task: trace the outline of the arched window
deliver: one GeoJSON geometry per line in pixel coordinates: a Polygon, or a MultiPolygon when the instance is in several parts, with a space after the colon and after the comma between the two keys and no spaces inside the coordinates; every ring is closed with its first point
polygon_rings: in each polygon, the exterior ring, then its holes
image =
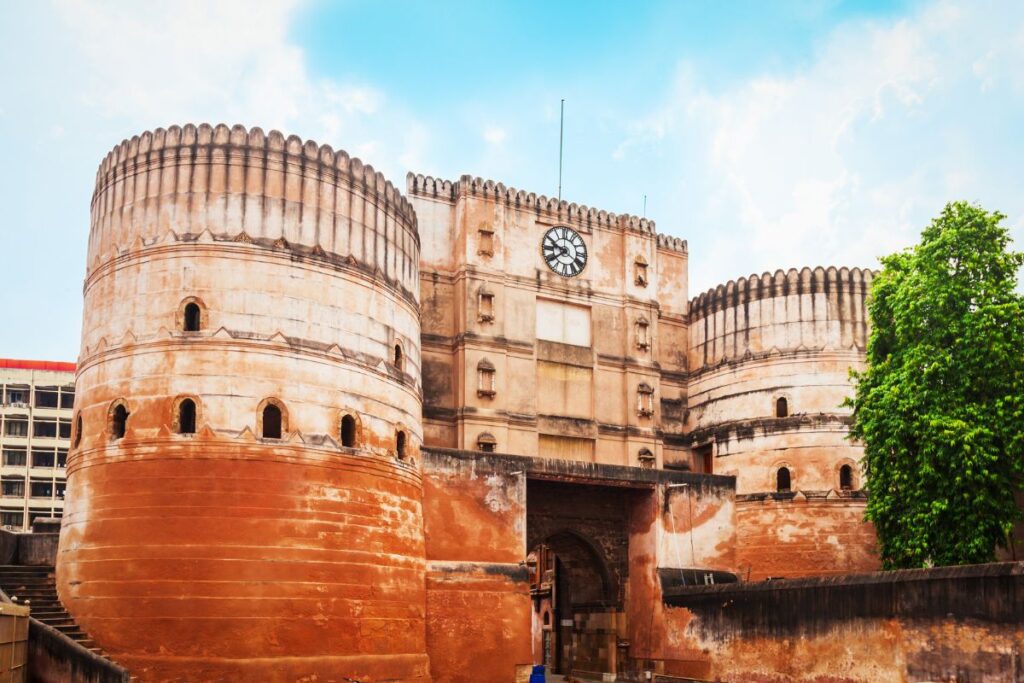
{"type": "Polygon", "coordinates": [[[340,434],[343,447],[355,448],[357,444],[357,423],[354,416],[350,414],[345,414],[341,420],[340,434]]]}
{"type": "Polygon", "coordinates": [[[283,413],[281,407],[275,403],[268,401],[262,410],[261,419],[262,426],[261,433],[262,438],[269,439],[278,439],[282,438],[283,428],[283,413]]]}
{"type": "Polygon", "coordinates": [[[178,324],[181,330],[185,332],[197,332],[204,328],[206,321],[205,306],[201,300],[195,297],[188,297],[180,303],[178,310],[178,324]]]}
{"type": "Polygon", "coordinates": [[[178,405],[177,418],[177,432],[180,434],[194,434],[196,431],[196,402],[188,397],[180,401],[178,405]]]}
{"type": "Polygon", "coordinates": [[[546,611],[545,612],[543,616],[543,625],[546,626],[550,626],[550,612],[546,611]]]}
{"type": "Polygon", "coordinates": [[[83,421],[80,412],[79,412],[75,419],[74,428],[74,438],[72,446],[74,448],[78,448],[81,442],[83,421]]]}
{"type": "Polygon", "coordinates": [[[190,302],[184,307],[183,320],[183,330],[187,332],[192,332],[199,331],[201,326],[201,310],[198,304],[194,302],[190,302]]]}
{"type": "Polygon", "coordinates": [[[111,412],[110,425],[111,435],[113,440],[117,440],[123,438],[126,432],[127,421],[130,415],[124,402],[120,400],[113,408],[111,412]]]}
{"type": "Polygon", "coordinates": [[[782,493],[791,491],[791,477],[790,470],[786,467],[780,467],[777,472],[776,481],[776,491],[782,493]]]}
{"type": "Polygon", "coordinates": [[[398,430],[396,434],[396,455],[400,460],[404,460],[406,457],[406,433],[402,430],[398,430]]]}
{"type": "Polygon", "coordinates": [[[485,432],[478,435],[477,439],[478,451],[492,453],[496,451],[496,440],[494,436],[489,433],[485,432]]]}
{"type": "Polygon", "coordinates": [[[848,491],[853,489],[853,470],[851,466],[847,464],[842,466],[840,469],[840,489],[844,491],[848,491]]]}
{"type": "Polygon", "coordinates": [[[400,371],[404,371],[404,353],[402,347],[400,343],[396,343],[394,347],[394,351],[393,358],[394,366],[400,371]]]}
{"type": "Polygon", "coordinates": [[[787,417],[789,413],[788,406],[788,400],[784,397],[780,397],[776,400],[775,411],[776,417],[781,418],[787,417]]]}

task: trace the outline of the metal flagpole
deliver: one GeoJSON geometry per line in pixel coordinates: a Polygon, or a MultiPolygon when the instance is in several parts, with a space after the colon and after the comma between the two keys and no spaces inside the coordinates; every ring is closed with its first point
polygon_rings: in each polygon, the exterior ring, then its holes
{"type": "Polygon", "coordinates": [[[562,184],[563,147],[564,133],[564,106],[565,98],[561,99],[560,116],[560,129],[559,152],[559,163],[558,186],[558,201],[560,202],[561,198],[562,184]]]}

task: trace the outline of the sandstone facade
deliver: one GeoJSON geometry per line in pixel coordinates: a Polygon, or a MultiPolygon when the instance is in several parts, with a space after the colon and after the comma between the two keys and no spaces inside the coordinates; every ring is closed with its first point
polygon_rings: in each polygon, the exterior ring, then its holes
{"type": "Polygon", "coordinates": [[[121,144],[101,163],[94,196],[66,507],[58,563],[60,597],[97,643],[142,679],[509,681],[523,679],[533,662],[626,679],[698,655],[676,645],[687,618],[661,602],[667,585],[871,569],[873,536],[862,520],[858,446],[847,441],[846,374],[863,363],[869,271],[819,269],[742,279],[689,301],[686,242],[658,234],[652,221],[583,207],[466,176],[455,182],[409,174],[406,197],[372,168],[326,146],[252,129],[189,125],[146,133],[121,144]],[[548,267],[541,239],[551,229],[572,229],[590,254],[580,275],[567,278],[548,267]]]}

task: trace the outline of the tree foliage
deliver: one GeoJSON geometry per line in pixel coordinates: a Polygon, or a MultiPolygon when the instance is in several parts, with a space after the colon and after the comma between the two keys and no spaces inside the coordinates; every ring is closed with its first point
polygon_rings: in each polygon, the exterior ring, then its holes
{"type": "Polygon", "coordinates": [[[873,282],[868,307],[872,326],[865,372],[852,373],[856,387],[851,435],[865,445],[864,467],[869,493],[866,517],[876,525],[883,567],[895,568],[992,562],[997,546],[1005,546],[1014,521],[1021,515],[1013,497],[1024,481],[1024,299],[1016,290],[1018,272],[1024,262],[1024,254],[1010,251],[1011,240],[1001,215],[964,202],[951,203],[923,232],[919,245],[882,259],[882,270],[873,282]]]}

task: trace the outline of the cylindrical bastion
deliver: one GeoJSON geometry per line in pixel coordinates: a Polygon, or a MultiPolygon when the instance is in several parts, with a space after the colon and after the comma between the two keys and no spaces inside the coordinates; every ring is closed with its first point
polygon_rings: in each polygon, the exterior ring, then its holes
{"type": "Polygon", "coordinates": [[[117,146],[100,165],[92,203],[83,326],[66,502],[57,566],[59,596],[78,622],[104,650],[141,680],[430,680],[424,629],[425,592],[420,460],[419,241],[414,211],[406,200],[379,172],[327,146],[254,129],[186,125],[144,133],[117,146]]]}

